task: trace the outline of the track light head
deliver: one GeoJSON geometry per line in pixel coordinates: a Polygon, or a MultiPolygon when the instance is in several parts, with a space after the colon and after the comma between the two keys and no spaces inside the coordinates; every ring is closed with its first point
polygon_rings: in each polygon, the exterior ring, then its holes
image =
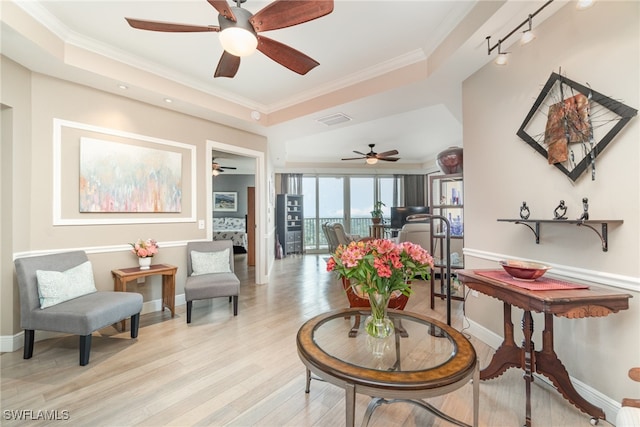
{"type": "Polygon", "coordinates": [[[534,33],[532,31],[532,16],[530,13],[528,20],[528,29],[524,30],[521,37],[520,42],[522,45],[527,44],[534,40],[536,37],[534,33]]]}
{"type": "Polygon", "coordinates": [[[509,52],[502,52],[501,49],[501,40],[498,44],[498,55],[495,61],[495,64],[500,65],[505,65],[508,63],[508,59],[507,54],[508,56],[509,52]]]}

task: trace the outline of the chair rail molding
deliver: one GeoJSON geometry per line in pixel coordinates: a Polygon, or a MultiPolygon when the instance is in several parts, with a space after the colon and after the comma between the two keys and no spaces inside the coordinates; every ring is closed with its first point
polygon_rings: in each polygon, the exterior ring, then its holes
{"type": "MultiPolygon", "coordinates": [[[[88,254],[97,254],[121,252],[127,252],[131,251],[131,247],[128,243],[123,245],[112,245],[94,246],[70,248],[41,249],[29,251],[17,252],[13,253],[13,260],[19,258],[51,254],[79,250],[85,251],[88,254]]],[[[158,242],[160,247],[164,249],[165,248],[179,247],[186,246],[187,240],[183,241],[174,241],[158,242]]],[[[199,239],[202,241],[207,241],[207,239],[199,239]]],[[[193,241],[198,239],[193,239],[193,241]]]]}

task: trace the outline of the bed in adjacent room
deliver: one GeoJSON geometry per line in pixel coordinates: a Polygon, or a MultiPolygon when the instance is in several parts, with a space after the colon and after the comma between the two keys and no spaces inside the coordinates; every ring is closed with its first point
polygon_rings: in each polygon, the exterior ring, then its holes
{"type": "Polygon", "coordinates": [[[234,249],[234,253],[247,253],[247,243],[246,222],[245,218],[225,217],[215,217],[213,220],[213,240],[232,240],[234,249]]]}

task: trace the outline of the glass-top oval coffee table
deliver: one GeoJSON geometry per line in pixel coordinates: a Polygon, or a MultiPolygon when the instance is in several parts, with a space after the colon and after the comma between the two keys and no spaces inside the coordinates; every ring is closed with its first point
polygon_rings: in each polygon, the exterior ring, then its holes
{"type": "Polygon", "coordinates": [[[457,390],[472,381],[473,397],[473,427],[478,425],[479,368],[475,351],[471,343],[460,332],[432,318],[404,311],[389,310],[389,316],[394,323],[396,332],[401,328],[407,334],[394,333],[386,339],[374,339],[362,330],[354,337],[348,337],[351,327],[350,318],[358,314],[365,317],[371,313],[367,309],[352,308],[336,310],[319,315],[305,322],[299,330],[297,336],[298,353],[307,370],[306,393],[310,391],[311,372],[319,378],[345,389],[346,411],[346,426],[354,426],[356,392],[373,396],[364,415],[362,426],[367,425],[374,410],[383,403],[406,402],[415,404],[456,425],[468,427],[468,425],[445,414],[422,399],[438,396],[457,390]]]}

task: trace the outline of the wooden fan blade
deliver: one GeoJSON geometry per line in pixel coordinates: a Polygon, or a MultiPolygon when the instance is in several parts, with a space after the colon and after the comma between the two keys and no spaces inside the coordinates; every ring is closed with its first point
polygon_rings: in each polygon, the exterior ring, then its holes
{"type": "Polygon", "coordinates": [[[391,156],[399,154],[400,153],[396,150],[392,150],[377,154],[376,157],[380,159],[380,158],[385,157],[391,156]]]}
{"type": "Polygon", "coordinates": [[[362,156],[366,157],[367,155],[367,154],[354,150],[353,152],[362,156]]]}
{"type": "Polygon", "coordinates": [[[293,71],[299,74],[304,75],[314,68],[319,65],[319,63],[301,52],[286,45],[266,37],[258,35],[258,44],[257,49],[276,62],[293,71]]]}
{"type": "Polygon", "coordinates": [[[378,160],[387,161],[389,161],[394,162],[399,160],[399,158],[387,157],[378,157],[378,160]]]}
{"type": "Polygon", "coordinates": [[[221,169],[225,169],[234,170],[238,169],[236,167],[232,167],[220,166],[221,169]]]}
{"type": "Polygon", "coordinates": [[[308,0],[304,1],[296,0],[276,0],[257,12],[250,20],[256,32],[266,31],[288,27],[300,24],[323,16],[332,12],[334,7],[334,0],[308,0]]]}
{"type": "Polygon", "coordinates": [[[343,158],[340,160],[360,160],[366,158],[364,157],[357,157],[353,158],[343,158]]]}
{"type": "Polygon", "coordinates": [[[229,6],[226,0],[207,0],[209,4],[215,8],[218,12],[226,18],[234,22],[238,22],[232,10],[229,6]]]}
{"type": "Polygon", "coordinates": [[[142,20],[131,18],[125,18],[131,27],[144,30],[164,32],[219,32],[220,28],[217,26],[204,26],[185,24],[156,21],[142,20]]]}
{"type": "Polygon", "coordinates": [[[231,54],[224,50],[222,56],[218,64],[215,72],[214,77],[224,77],[233,78],[237,72],[239,68],[240,62],[240,57],[235,56],[231,54]]]}

